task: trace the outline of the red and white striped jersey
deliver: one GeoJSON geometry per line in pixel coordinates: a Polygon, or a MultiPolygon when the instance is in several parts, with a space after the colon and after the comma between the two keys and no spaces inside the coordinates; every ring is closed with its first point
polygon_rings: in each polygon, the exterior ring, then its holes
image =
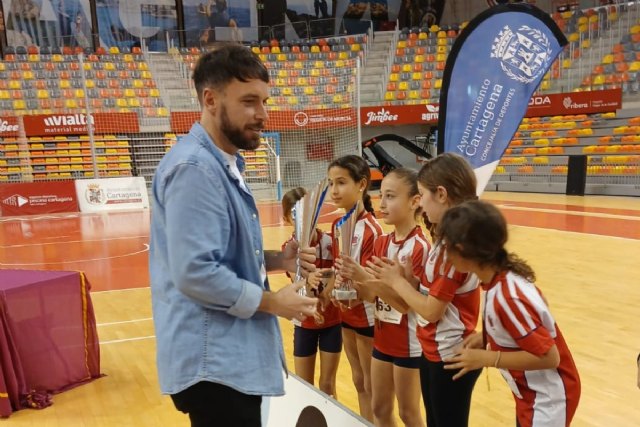
{"type": "MultiPolygon", "coordinates": [[[[419,357],[422,353],[422,349],[416,335],[417,318],[415,312],[410,311],[406,314],[402,314],[378,297],[376,301],[376,327],[374,335],[374,347],[384,354],[396,357],[419,357]]],[[[420,278],[429,253],[430,245],[424,236],[421,227],[417,226],[404,240],[395,241],[395,232],[381,236],[376,242],[374,248],[374,255],[393,259],[397,256],[400,263],[410,262],[413,267],[413,274],[420,278]]]]}
{"type": "Polygon", "coordinates": [[[557,368],[551,369],[523,371],[499,369],[515,396],[517,420],[522,427],[562,427],[569,426],[577,408],[581,389],[578,371],[564,339],[540,292],[534,284],[512,272],[500,272],[490,284],[482,284],[486,291],[483,317],[484,331],[492,350],[510,352],[523,350],[538,356],[545,355],[555,343],[560,355],[560,363],[557,368]]]}
{"type": "MultiPolygon", "coordinates": [[[[318,268],[331,268],[333,265],[333,253],[332,248],[333,240],[330,234],[328,234],[319,229],[316,229],[316,259],[315,266],[318,268]]],[[[339,309],[332,304],[328,304],[321,313],[324,318],[324,322],[320,324],[316,323],[313,317],[306,318],[303,322],[293,319],[294,325],[309,329],[321,329],[337,325],[341,323],[341,314],[339,309]]],[[[293,235],[289,240],[283,244],[283,249],[289,241],[294,239],[293,235]]]]}
{"type": "MultiPolygon", "coordinates": [[[[373,254],[375,240],[383,234],[382,228],[371,212],[363,211],[359,216],[356,224],[351,251],[352,258],[362,266],[366,266],[366,262],[370,260],[373,254]]],[[[342,321],[348,325],[357,328],[369,327],[374,325],[374,315],[375,307],[373,303],[365,302],[342,312],[342,321]]],[[[334,259],[339,257],[339,246],[335,238],[336,234],[336,225],[339,219],[332,224],[332,235],[334,236],[333,253],[334,259]]]]}
{"type": "Polygon", "coordinates": [[[432,362],[439,362],[454,355],[454,351],[462,342],[464,338],[475,330],[479,315],[480,295],[479,280],[475,274],[463,273],[456,271],[452,264],[448,262],[446,252],[440,243],[432,247],[423,272],[419,289],[422,294],[432,296],[449,303],[441,319],[435,323],[431,323],[418,315],[418,322],[417,335],[422,347],[425,357],[432,362]]]}

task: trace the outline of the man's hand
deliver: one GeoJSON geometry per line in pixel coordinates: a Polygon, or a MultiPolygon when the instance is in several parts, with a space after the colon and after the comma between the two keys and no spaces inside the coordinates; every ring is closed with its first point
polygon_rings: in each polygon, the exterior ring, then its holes
{"type": "Polygon", "coordinates": [[[300,248],[298,242],[294,240],[288,242],[283,251],[283,268],[287,271],[296,272],[298,265],[301,267],[302,276],[306,278],[311,272],[315,271],[316,253],[316,249],[311,247],[300,248]]]}
{"type": "Polygon", "coordinates": [[[304,285],[305,281],[298,281],[283,288],[276,292],[264,292],[260,305],[258,310],[291,320],[290,319],[294,318],[302,322],[307,317],[315,316],[316,308],[318,302],[318,298],[312,298],[300,295],[298,292],[304,285]]]}

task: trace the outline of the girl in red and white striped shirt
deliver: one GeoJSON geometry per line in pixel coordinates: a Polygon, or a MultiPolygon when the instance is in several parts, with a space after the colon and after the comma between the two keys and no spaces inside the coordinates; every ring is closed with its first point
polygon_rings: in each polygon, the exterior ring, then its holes
{"type": "MultiPolygon", "coordinates": [[[[333,266],[332,246],[333,242],[332,236],[317,228],[314,237],[311,242],[311,246],[316,248],[316,264],[317,270],[309,275],[307,279],[307,293],[318,297],[318,308],[315,316],[306,318],[302,323],[294,318],[294,362],[296,374],[310,384],[314,384],[315,370],[318,348],[320,352],[320,374],[317,388],[337,399],[336,386],[336,378],[342,347],[341,322],[340,310],[330,302],[329,279],[322,276],[333,266]]],[[[298,200],[306,195],[306,189],[299,187],[288,191],[282,198],[283,218],[286,224],[293,225],[292,210],[298,200]]],[[[284,248],[289,241],[282,244],[284,248]]],[[[296,237],[292,236],[290,240],[296,237]]]]}
{"type": "Polygon", "coordinates": [[[480,278],[485,294],[483,321],[483,334],[474,334],[467,337],[455,356],[448,359],[446,369],[459,370],[454,378],[461,378],[471,370],[492,366],[498,368],[510,387],[515,398],[517,420],[520,427],[562,427],[569,426],[574,415],[580,398],[580,382],[577,369],[564,339],[539,289],[534,285],[535,275],[532,269],[522,260],[504,249],[508,236],[506,222],[499,210],[487,202],[474,201],[463,204],[448,211],[443,218],[439,232],[451,262],[459,271],[472,272],[480,278]]]}
{"type": "MultiPolygon", "coordinates": [[[[348,211],[359,201],[360,211],[352,213],[358,217],[351,247],[351,256],[363,266],[372,257],[375,240],[382,234],[382,229],[373,215],[373,208],[370,197],[367,192],[370,182],[370,168],[363,158],[353,155],[347,155],[333,161],[328,168],[329,193],[335,206],[348,211]]],[[[373,341],[374,319],[374,304],[364,301],[358,301],[347,308],[343,306],[342,314],[342,333],[345,352],[350,363],[354,385],[358,394],[360,413],[365,419],[372,420],[371,399],[371,358],[373,341]]],[[[335,261],[339,257],[337,241],[333,246],[335,261]]],[[[333,236],[336,236],[336,222],[332,226],[333,236]]]]}
{"type": "MultiPolygon", "coordinates": [[[[473,371],[462,380],[453,381],[453,373],[444,369],[443,359],[454,355],[454,350],[462,344],[464,338],[474,331],[479,315],[480,289],[475,275],[457,271],[448,260],[442,246],[436,243],[432,247],[421,278],[405,273],[401,263],[375,258],[369,266],[379,280],[398,294],[418,316],[417,335],[422,348],[420,371],[422,394],[427,416],[427,426],[432,427],[467,427],[472,391],[481,370],[473,371]]],[[[456,154],[444,153],[424,164],[418,175],[418,186],[421,196],[421,206],[426,216],[432,235],[438,236],[434,226],[439,223],[447,210],[467,200],[476,198],[476,179],[473,171],[465,159],[456,154]]]]}
{"type": "MultiPolygon", "coordinates": [[[[406,427],[424,427],[425,423],[420,412],[420,382],[419,369],[422,350],[416,335],[417,317],[415,312],[409,310],[407,304],[386,286],[381,286],[372,275],[349,258],[345,257],[341,271],[348,270],[351,277],[356,283],[359,295],[365,299],[376,303],[376,322],[372,366],[372,402],[374,417],[374,424],[378,426],[394,426],[394,404],[397,397],[400,418],[406,427]]],[[[417,186],[417,173],[409,169],[397,168],[386,175],[381,184],[381,194],[380,211],[386,224],[395,226],[393,232],[382,236],[375,241],[374,256],[393,260],[397,259],[400,263],[409,265],[413,275],[421,276],[428,255],[430,246],[424,236],[416,217],[420,215],[420,197],[417,186]]]]}

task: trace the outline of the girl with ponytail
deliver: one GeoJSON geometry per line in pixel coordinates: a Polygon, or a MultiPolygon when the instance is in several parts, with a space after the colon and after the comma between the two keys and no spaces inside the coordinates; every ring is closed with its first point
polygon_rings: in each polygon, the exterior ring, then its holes
{"type": "MultiPolygon", "coordinates": [[[[336,206],[347,212],[360,201],[359,210],[353,214],[358,218],[352,243],[351,253],[356,262],[363,266],[372,258],[375,240],[384,233],[373,215],[374,210],[368,190],[371,178],[368,164],[363,158],[353,155],[347,155],[337,159],[330,164],[328,169],[329,195],[336,206]]],[[[351,367],[352,377],[358,396],[360,414],[369,421],[373,420],[371,401],[371,362],[373,345],[374,317],[375,305],[369,302],[359,301],[354,305],[342,309],[342,332],[344,348],[351,367]]],[[[337,260],[339,256],[337,242],[333,243],[333,259],[337,260]]],[[[332,227],[333,236],[336,236],[336,220],[332,227]]],[[[351,279],[343,275],[344,279],[351,279]]]]}
{"type": "Polygon", "coordinates": [[[425,163],[418,174],[418,189],[421,197],[420,205],[427,219],[427,225],[435,243],[432,247],[419,277],[399,261],[374,257],[369,267],[380,284],[388,287],[400,297],[416,315],[416,333],[422,352],[420,359],[420,380],[428,427],[467,427],[472,391],[481,370],[472,371],[462,379],[454,381],[452,372],[444,369],[443,360],[455,355],[454,351],[461,345],[466,337],[474,332],[479,316],[480,291],[477,277],[473,274],[458,271],[448,260],[444,248],[439,244],[438,225],[447,211],[468,200],[477,199],[475,175],[467,161],[458,154],[444,153],[425,163]]]}
{"type": "Polygon", "coordinates": [[[475,333],[466,337],[454,356],[446,359],[445,369],[457,371],[453,379],[463,378],[468,372],[486,367],[498,368],[513,392],[516,404],[516,417],[520,427],[538,426],[545,427],[560,427],[569,426],[574,415],[580,398],[580,381],[576,367],[565,341],[539,289],[534,285],[535,275],[531,267],[524,261],[504,248],[508,237],[505,219],[496,207],[486,202],[471,201],[447,210],[438,229],[438,236],[446,247],[448,259],[458,271],[473,273],[481,280],[485,295],[482,335],[475,333]]]}

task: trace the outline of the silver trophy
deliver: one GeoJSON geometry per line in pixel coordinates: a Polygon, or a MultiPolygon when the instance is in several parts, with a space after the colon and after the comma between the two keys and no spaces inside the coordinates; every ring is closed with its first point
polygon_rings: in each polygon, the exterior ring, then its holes
{"type": "MultiPolygon", "coordinates": [[[[295,236],[300,248],[309,247],[312,242],[320,212],[323,203],[327,192],[328,186],[327,180],[323,179],[295,204],[292,214],[294,223],[294,230],[295,236]]],[[[302,279],[302,274],[300,263],[298,263],[295,280],[298,281],[302,279]]],[[[300,290],[305,292],[304,287],[300,290]]]]}
{"type": "MultiPolygon", "coordinates": [[[[352,244],[358,218],[357,212],[361,203],[358,201],[354,207],[345,214],[338,222],[335,227],[336,237],[339,247],[339,252],[341,256],[352,256],[352,244]]],[[[332,292],[332,296],[336,299],[345,301],[358,299],[357,291],[352,287],[352,280],[344,280],[340,283],[336,282],[336,285],[332,292]]]]}

